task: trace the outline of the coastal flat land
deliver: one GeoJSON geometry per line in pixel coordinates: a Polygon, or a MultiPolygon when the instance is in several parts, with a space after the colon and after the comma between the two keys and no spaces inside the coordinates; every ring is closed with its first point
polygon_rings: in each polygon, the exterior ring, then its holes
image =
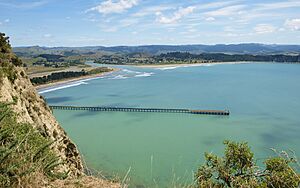
{"type": "Polygon", "coordinates": [[[38,85],[35,86],[36,89],[43,89],[56,86],[59,85],[67,84],[71,82],[80,81],[88,79],[102,77],[113,72],[119,71],[120,70],[116,68],[112,68],[111,71],[107,72],[100,73],[96,74],[89,75],[77,77],[75,78],[71,78],[55,81],[53,81],[49,83],[38,85]]]}
{"type": "Polygon", "coordinates": [[[46,83],[39,83],[35,85],[36,89],[41,89],[55,86],[56,85],[66,84],[67,83],[77,81],[94,78],[101,77],[112,72],[120,70],[116,68],[107,68],[106,70],[100,71],[101,68],[97,67],[93,67],[89,65],[84,64],[80,64],[82,65],[64,67],[60,67],[54,68],[56,67],[35,66],[30,66],[26,68],[26,72],[28,75],[29,79],[48,77],[50,76],[54,73],[72,73],[70,72],[78,73],[82,71],[83,71],[88,74],[82,75],[77,75],[74,77],[65,77],[60,78],[60,79],[47,81],[46,83]]]}
{"type": "Polygon", "coordinates": [[[36,66],[32,66],[26,69],[26,73],[28,74],[29,78],[40,77],[47,76],[53,73],[64,72],[69,72],[73,71],[74,72],[78,72],[82,70],[83,68],[85,71],[89,71],[93,69],[95,69],[94,68],[88,65],[82,65],[78,66],[63,67],[57,68],[52,67],[36,66]]]}

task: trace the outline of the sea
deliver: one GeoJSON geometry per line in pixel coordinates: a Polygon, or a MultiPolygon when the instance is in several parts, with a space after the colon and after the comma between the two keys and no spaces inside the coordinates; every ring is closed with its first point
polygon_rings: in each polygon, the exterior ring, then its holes
{"type": "MultiPolygon", "coordinates": [[[[230,116],[222,116],[164,113],[74,111],[54,110],[54,115],[72,140],[76,143],[87,166],[92,171],[97,172],[110,179],[115,179],[134,188],[153,187],[179,187],[191,185],[194,181],[194,175],[200,165],[205,162],[204,157],[205,152],[213,153],[222,156],[224,152],[224,140],[247,142],[254,154],[256,163],[263,167],[263,161],[270,156],[277,156],[276,152],[287,151],[293,152],[300,157],[300,64],[243,62],[239,63],[226,63],[185,66],[155,67],[113,66],[121,70],[101,77],[73,82],[39,90],[39,93],[45,97],[49,105],[99,106],[120,107],[175,108],[221,110],[230,110],[230,116]]],[[[106,65],[89,63],[94,66],[108,66],[106,65]]]]}

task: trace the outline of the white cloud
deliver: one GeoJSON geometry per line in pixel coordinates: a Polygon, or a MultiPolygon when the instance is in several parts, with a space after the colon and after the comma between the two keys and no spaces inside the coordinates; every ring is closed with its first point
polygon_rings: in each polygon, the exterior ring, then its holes
{"type": "Polygon", "coordinates": [[[172,17],[167,17],[163,15],[162,14],[161,12],[157,12],[156,15],[158,16],[157,21],[162,24],[172,24],[176,23],[181,19],[186,16],[190,14],[194,11],[195,7],[193,6],[188,6],[190,7],[182,8],[181,8],[175,12],[174,13],[172,17]]]}
{"type": "Polygon", "coordinates": [[[158,6],[153,6],[144,8],[133,14],[131,15],[134,17],[141,17],[149,15],[155,15],[155,13],[167,10],[175,9],[173,5],[160,5],[158,6]]]}
{"type": "Polygon", "coordinates": [[[197,29],[192,28],[188,30],[188,32],[193,33],[193,32],[197,32],[197,29]]]}
{"type": "Polygon", "coordinates": [[[138,23],[140,21],[137,19],[132,18],[130,19],[126,19],[120,20],[120,26],[122,27],[126,27],[134,25],[138,23]]]}
{"type": "Polygon", "coordinates": [[[89,9],[87,12],[92,11],[97,11],[100,13],[104,14],[117,13],[121,13],[128,9],[132,8],[132,7],[137,5],[138,4],[138,0],[120,0],[118,1],[108,0],[103,2],[99,5],[89,9]]]}
{"type": "Polygon", "coordinates": [[[284,25],[291,30],[296,31],[300,31],[300,19],[288,19],[286,20],[284,25]]]}
{"type": "Polygon", "coordinates": [[[255,26],[254,29],[255,33],[259,34],[263,34],[275,32],[276,31],[276,27],[272,26],[274,25],[266,24],[259,24],[255,26]]]}
{"type": "Polygon", "coordinates": [[[235,4],[239,1],[218,1],[220,2],[215,2],[204,4],[199,4],[197,7],[197,9],[206,9],[219,8],[228,6],[234,4],[235,4]]]}
{"type": "Polygon", "coordinates": [[[204,19],[207,21],[215,21],[215,18],[213,17],[208,17],[204,19]]]}
{"type": "Polygon", "coordinates": [[[268,3],[262,4],[258,4],[258,6],[257,10],[272,10],[288,8],[293,8],[300,7],[300,1],[297,0],[291,1],[292,0],[284,2],[268,3]]]}
{"type": "Polygon", "coordinates": [[[222,8],[212,11],[207,12],[205,13],[206,15],[211,17],[218,16],[224,16],[235,15],[243,12],[240,10],[242,10],[247,6],[243,5],[232,5],[234,6],[229,6],[222,8]]]}
{"type": "Polygon", "coordinates": [[[6,19],[2,21],[1,20],[0,25],[5,25],[9,23],[10,21],[10,19],[6,19]]]}
{"type": "Polygon", "coordinates": [[[225,32],[236,32],[236,29],[231,26],[225,26],[224,29],[225,32]]]}
{"type": "Polygon", "coordinates": [[[54,37],[50,34],[44,34],[43,36],[46,38],[51,38],[54,37]]]}
{"type": "Polygon", "coordinates": [[[115,27],[105,26],[101,26],[102,31],[110,33],[113,32],[117,32],[119,28],[120,27],[115,27]]]}

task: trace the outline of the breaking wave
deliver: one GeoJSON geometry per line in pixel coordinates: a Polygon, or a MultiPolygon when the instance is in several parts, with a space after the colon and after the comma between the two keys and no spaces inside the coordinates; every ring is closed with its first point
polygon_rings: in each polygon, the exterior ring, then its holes
{"type": "Polygon", "coordinates": [[[48,88],[43,90],[44,89],[39,90],[38,93],[41,94],[54,91],[63,89],[77,86],[85,84],[89,84],[88,83],[81,81],[79,82],[75,82],[75,83],[73,82],[69,84],[57,86],[48,88]]]}
{"type": "Polygon", "coordinates": [[[144,73],[136,75],[135,77],[149,77],[153,75],[154,73],[153,72],[147,73],[149,72],[144,72],[144,73]]]}

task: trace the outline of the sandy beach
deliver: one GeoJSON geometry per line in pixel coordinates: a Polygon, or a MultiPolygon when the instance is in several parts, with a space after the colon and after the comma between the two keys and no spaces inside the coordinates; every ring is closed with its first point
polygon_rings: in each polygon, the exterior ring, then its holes
{"type": "Polygon", "coordinates": [[[45,84],[40,85],[36,85],[35,88],[38,90],[47,88],[52,87],[59,85],[67,84],[72,82],[85,80],[88,79],[102,77],[112,73],[115,72],[119,71],[121,69],[113,68],[112,67],[112,71],[96,74],[95,74],[84,76],[73,78],[65,79],[57,81],[55,81],[45,84]]]}
{"type": "Polygon", "coordinates": [[[147,65],[134,65],[135,67],[154,68],[167,68],[165,69],[169,68],[184,67],[203,66],[208,66],[222,64],[239,64],[254,63],[252,62],[246,61],[242,61],[240,62],[220,62],[204,63],[196,63],[186,64],[188,63],[182,64],[159,64],[155,65],[157,64],[147,65]]]}

